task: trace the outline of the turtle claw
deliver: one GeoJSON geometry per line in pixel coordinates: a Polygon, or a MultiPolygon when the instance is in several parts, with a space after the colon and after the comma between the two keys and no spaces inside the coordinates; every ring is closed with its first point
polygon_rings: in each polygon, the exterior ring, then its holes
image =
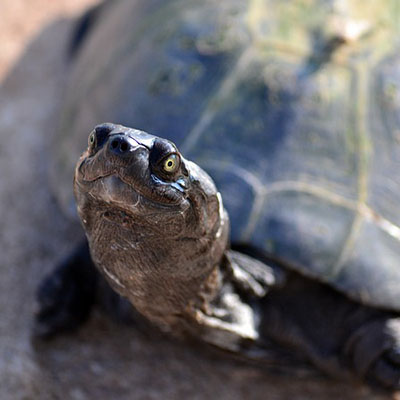
{"type": "Polygon", "coordinates": [[[85,243],[85,246],[81,246],[72,256],[67,259],[49,275],[43,280],[38,289],[37,294],[37,302],[35,320],[33,328],[33,335],[38,338],[49,338],[59,333],[75,329],[85,321],[88,317],[94,301],[96,288],[97,273],[90,259],[89,252],[85,243]]]}
{"type": "Polygon", "coordinates": [[[382,347],[389,349],[383,351],[379,358],[372,364],[367,374],[367,379],[371,381],[371,382],[390,389],[400,389],[400,318],[394,318],[388,320],[385,325],[383,335],[384,333],[384,340],[382,343],[382,347]]]}
{"type": "Polygon", "coordinates": [[[260,298],[265,296],[271,287],[281,286],[284,283],[285,277],[284,271],[279,267],[269,263],[267,264],[246,254],[232,250],[229,250],[226,254],[226,265],[233,281],[239,288],[239,289],[252,296],[260,298]]]}
{"type": "Polygon", "coordinates": [[[368,380],[373,384],[377,384],[386,388],[395,389],[400,389],[400,363],[392,363],[390,356],[384,355],[374,363],[369,372],[367,376],[368,380]]]}
{"type": "Polygon", "coordinates": [[[350,352],[353,359],[353,364],[358,374],[365,377],[371,384],[391,390],[396,389],[400,389],[400,318],[390,318],[376,321],[363,326],[353,336],[349,341],[351,350],[350,352]]]}

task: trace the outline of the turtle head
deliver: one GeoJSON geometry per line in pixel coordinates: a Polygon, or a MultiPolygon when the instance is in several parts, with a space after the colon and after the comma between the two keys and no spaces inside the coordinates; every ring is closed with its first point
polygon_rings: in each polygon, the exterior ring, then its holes
{"type": "Polygon", "coordinates": [[[174,144],[168,140],[151,135],[145,132],[109,123],[105,123],[96,127],[89,135],[88,146],[78,163],[75,175],[75,191],[79,211],[82,215],[82,205],[98,203],[104,208],[117,209],[137,219],[146,218],[146,226],[153,224],[156,231],[163,223],[171,223],[170,216],[173,215],[179,222],[178,233],[182,233],[183,223],[187,229],[203,234],[213,228],[220,216],[221,202],[219,195],[210,177],[195,164],[183,158],[174,144]]]}
{"type": "Polygon", "coordinates": [[[88,237],[92,255],[97,266],[114,282],[110,282],[119,293],[128,297],[136,307],[150,318],[157,314],[164,316],[169,313],[179,313],[197,293],[220,261],[227,245],[228,231],[228,217],[222,205],[221,198],[211,178],[197,165],[183,158],[175,145],[169,141],[138,130],[108,123],[97,126],[89,135],[88,146],[76,166],[74,188],[78,211],[88,237]],[[151,308],[155,298],[160,299],[156,310],[151,308]]]}

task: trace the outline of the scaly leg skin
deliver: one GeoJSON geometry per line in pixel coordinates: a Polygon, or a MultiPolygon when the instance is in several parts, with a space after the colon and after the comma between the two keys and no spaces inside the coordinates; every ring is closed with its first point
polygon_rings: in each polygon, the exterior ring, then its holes
{"type": "Polygon", "coordinates": [[[260,336],[293,350],[294,354],[304,353],[312,363],[330,375],[345,378],[355,375],[374,385],[391,390],[400,388],[400,319],[396,314],[375,309],[358,304],[325,285],[292,273],[288,278],[284,287],[269,292],[262,301],[262,319],[260,327],[260,336]]]}
{"type": "Polygon", "coordinates": [[[194,336],[200,337],[204,341],[215,346],[255,358],[271,358],[271,350],[258,349],[255,354],[250,355],[246,349],[248,340],[253,343],[257,342],[259,337],[258,328],[258,309],[253,307],[252,301],[260,301],[271,289],[284,285],[286,272],[279,266],[274,263],[259,260],[248,254],[234,250],[227,250],[222,260],[220,267],[222,273],[221,286],[217,295],[208,305],[205,309],[198,308],[193,315],[194,318],[199,325],[195,327],[194,336]]]}
{"type": "Polygon", "coordinates": [[[265,296],[271,288],[275,288],[284,285],[286,277],[286,272],[275,263],[269,261],[257,259],[248,254],[233,250],[228,250],[225,254],[225,259],[223,266],[230,274],[230,279],[240,291],[257,298],[261,298],[265,296]]]}
{"type": "Polygon", "coordinates": [[[72,330],[78,327],[86,321],[89,316],[90,312],[95,301],[97,285],[98,285],[99,275],[91,259],[87,242],[86,241],[77,247],[73,253],[56,267],[40,284],[37,291],[37,312],[35,318],[34,328],[33,332],[34,336],[41,338],[49,338],[59,333],[72,330]]]}
{"type": "Polygon", "coordinates": [[[40,283],[37,293],[37,312],[33,332],[34,337],[46,339],[62,333],[76,329],[87,320],[95,304],[99,305],[101,309],[111,316],[114,321],[130,324],[141,320],[137,313],[127,299],[121,297],[112,289],[96,268],[91,258],[87,242],[84,241],[40,283]]]}

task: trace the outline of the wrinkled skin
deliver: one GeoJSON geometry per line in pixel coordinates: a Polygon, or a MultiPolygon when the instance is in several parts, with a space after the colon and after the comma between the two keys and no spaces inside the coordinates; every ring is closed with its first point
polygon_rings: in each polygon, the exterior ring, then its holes
{"type": "Polygon", "coordinates": [[[213,274],[220,262],[227,243],[228,225],[227,215],[220,206],[216,190],[210,178],[195,165],[181,158],[176,148],[171,143],[139,131],[106,125],[95,132],[95,140],[78,164],[75,180],[75,188],[78,210],[88,236],[93,259],[116,291],[130,300],[141,313],[156,323],[170,327],[178,323],[176,319],[186,315],[189,303],[199,304],[203,301],[200,297],[201,288],[213,274]],[[170,158],[176,169],[172,172],[164,172],[161,164],[170,158]]]}
{"type": "MultiPolygon", "coordinates": [[[[232,250],[228,243],[229,222],[219,194],[210,177],[195,164],[184,159],[173,143],[140,131],[112,124],[104,124],[96,127],[89,137],[89,147],[77,163],[74,185],[78,211],[88,238],[92,261],[85,244],[43,281],[38,294],[40,309],[36,321],[36,334],[47,337],[64,330],[75,328],[85,321],[100,292],[110,298],[109,288],[102,280],[103,275],[114,290],[129,301],[140,313],[160,328],[182,337],[191,336],[225,349],[259,360],[267,364],[297,368],[312,364],[329,374],[343,378],[358,376],[375,385],[389,389],[399,388],[400,370],[400,320],[395,314],[364,306],[349,299],[327,286],[289,271],[271,260],[263,252],[243,246],[232,250]]],[[[130,312],[125,299],[112,295],[112,313],[125,317],[130,312]]]]}

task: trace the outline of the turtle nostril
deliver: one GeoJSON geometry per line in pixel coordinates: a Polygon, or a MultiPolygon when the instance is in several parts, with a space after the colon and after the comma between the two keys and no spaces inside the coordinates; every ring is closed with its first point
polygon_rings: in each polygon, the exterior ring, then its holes
{"type": "Polygon", "coordinates": [[[126,152],[128,149],[128,143],[124,141],[123,140],[120,146],[120,150],[123,152],[126,152]]]}
{"type": "Polygon", "coordinates": [[[119,141],[115,139],[115,141],[114,139],[111,143],[111,147],[112,149],[116,149],[118,147],[119,143],[119,141]]]}
{"type": "Polygon", "coordinates": [[[128,141],[123,137],[121,137],[120,136],[112,139],[110,143],[110,148],[113,152],[118,154],[122,154],[126,152],[130,149],[130,145],[128,141]]]}

